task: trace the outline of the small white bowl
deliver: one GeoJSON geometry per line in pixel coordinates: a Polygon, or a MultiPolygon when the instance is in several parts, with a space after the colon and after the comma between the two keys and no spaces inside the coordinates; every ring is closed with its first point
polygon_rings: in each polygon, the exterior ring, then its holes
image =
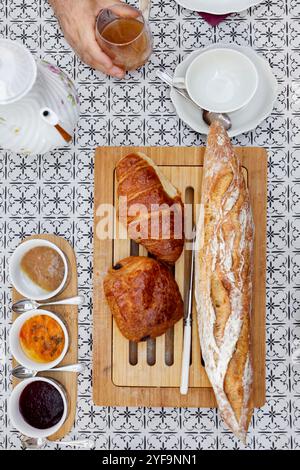
{"type": "Polygon", "coordinates": [[[64,357],[68,349],[69,345],[69,337],[67,329],[63,321],[55,314],[49,311],[40,309],[33,311],[27,312],[17,317],[11,327],[9,335],[9,345],[11,353],[20,364],[31,369],[38,371],[44,370],[48,370],[54,367],[60,363],[64,357]],[[29,358],[25,353],[22,348],[19,337],[21,328],[28,319],[38,315],[46,315],[52,317],[60,325],[62,329],[64,334],[65,342],[63,350],[59,357],[53,361],[43,363],[37,362],[29,358]]]}
{"type": "Polygon", "coordinates": [[[255,66],[251,60],[245,55],[233,49],[213,49],[203,53],[198,56],[192,61],[187,70],[185,77],[178,77],[174,79],[174,85],[181,87],[185,87],[193,101],[203,109],[218,113],[226,113],[233,112],[247,105],[253,97],[258,87],[258,74],[255,66]]]}
{"type": "Polygon", "coordinates": [[[26,436],[34,438],[45,438],[57,432],[66,420],[68,412],[68,402],[66,393],[62,385],[55,381],[55,380],[43,377],[36,377],[24,380],[18,384],[16,386],[12,391],[11,395],[8,401],[8,415],[14,427],[20,432],[26,436]],[[61,420],[56,425],[46,429],[38,429],[32,426],[25,421],[19,409],[19,402],[21,393],[27,385],[35,381],[42,381],[47,382],[54,386],[59,392],[62,398],[64,406],[64,411],[61,420]]]}
{"type": "Polygon", "coordinates": [[[65,254],[53,243],[46,240],[38,239],[32,239],[20,244],[14,252],[10,260],[9,270],[11,281],[16,290],[25,297],[34,300],[44,300],[49,299],[59,294],[64,288],[67,282],[68,276],[68,263],[65,254]],[[45,291],[32,281],[21,269],[21,261],[24,255],[30,250],[37,247],[43,247],[43,246],[51,248],[59,254],[63,261],[65,270],[63,280],[57,289],[51,292],[45,291]]]}

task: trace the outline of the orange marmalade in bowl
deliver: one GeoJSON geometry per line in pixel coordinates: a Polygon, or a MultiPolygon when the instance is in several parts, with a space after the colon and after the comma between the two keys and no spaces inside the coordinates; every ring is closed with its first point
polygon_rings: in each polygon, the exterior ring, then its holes
{"type": "Polygon", "coordinates": [[[59,323],[53,318],[47,315],[35,315],[28,319],[21,328],[19,337],[21,346],[25,354],[33,361],[41,363],[48,363],[54,361],[62,354],[65,343],[65,335],[59,323]]]}

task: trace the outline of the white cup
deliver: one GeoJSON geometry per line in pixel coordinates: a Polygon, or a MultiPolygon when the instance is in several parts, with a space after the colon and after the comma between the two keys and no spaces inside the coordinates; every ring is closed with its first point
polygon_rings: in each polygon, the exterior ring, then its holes
{"type": "Polygon", "coordinates": [[[68,262],[65,255],[54,243],[41,239],[31,239],[19,245],[14,252],[10,260],[9,268],[11,281],[16,290],[25,297],[34,300],[45,300],[53,297],[59,294],[64,288],[68,279],[68,262]],[[37,247],[43,247],[43,246],[51,248],[59,254],[64,264],[64,276],[62,281],[58,288],[51,292],[48,292],[44,290],[32,281],[21,269],[21,261],[24,255],[30,250],[37,247]]]}
{"type": "Polygon", "coordinates": [[[55,381],[55,380],[43,377],[36,377],[34,378],[26,379],[16,385],[11,394],[8,403],[8,415],[14,427],[24,435],[33,438],[45,438],[57,432],[66,420],[68,412],[68,402],[66,393],[62,385],[55,381]],[[19,404],[21,394],[27,385],[35,381],[44,381],[54,386],[60,394],[63,401],[64,411],[60,421],[56,425],[46,429],[37,429],[25,421],[20,411],[19,404]]]}
{"type": "Polygon", "coordinates": [[[258,83],[258,74],[255,66],[249,58],[237,50],[227,49],[211,49],[197,56],[191,63],[188,68],[184,77],[174,77],[173,82],[174,86],[186,89],[189,95],[194,102],[203,109],[213,112],[220,113],[227,113],[235,111],[247,105],[253,97],[257,89],[258,83]]]}
{"type": "Polygon", "coordinates": [[[49,311],[40,309],[38,310],[30,311],[18,316],[11,326],[9,336],[9,341],[10,351],[17,361],[17,362],[26,367],[37,371],[48,370],[58,365],[62,361],[68,350],[69,344],[69,337],[67,329],[64,323],[59,316],[49,311]],[[50,362],[45,362],[41,363],[33,360],[25,354],[21,345],[20,340],[20,332],[22,327],[27,320],[38,315],[46,315],[52,318],[59,324],[62,329],[64,336],[65,341],[63,350],[58,358],[50,362]]]}

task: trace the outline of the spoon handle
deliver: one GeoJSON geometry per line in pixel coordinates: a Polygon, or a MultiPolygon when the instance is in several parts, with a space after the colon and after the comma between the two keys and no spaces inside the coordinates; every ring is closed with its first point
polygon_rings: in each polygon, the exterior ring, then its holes
{"type": "Polygon", "coordinates": [[[182,96],[197,108],[200,109],[198,105],[191,99],[187,92],[185,88],[180,88],[173,83],[173,80],[171,76],[163,70],[159,69],[156,72],[157,77],[161,79],[161,80],[172,88],[176,90],[176,92],[180,94],[182,96]]]}
{"type": "Polygon", "coordinates": [[[79,295],[74,297],[69,298],[46,303],[40,304],[41,306],[60,305],[81,305],[84,303],[85,299],[83,295],[79,295]]]}
{"type": "Polygon", "coordinates": [[[78,364],[74,364],[58,367],[56,367],[52,369],[49,369],[49,373],[51,371],[57,372],[55,371],[61,372],[59,371],[69,372],[73,372],[82,373],[86,369],[86,365],[82,363],[76,363],[78,364]]]}
{"type": "Polygon", "coordinates": [[[84,440],[64,441],[51,441],[52,444],[56,444],[62,446],[67,446],[75,448],[82,448],[89,449],[93,449],[95,444],[93,440],[89,439],[90,440],[84,440]]]}

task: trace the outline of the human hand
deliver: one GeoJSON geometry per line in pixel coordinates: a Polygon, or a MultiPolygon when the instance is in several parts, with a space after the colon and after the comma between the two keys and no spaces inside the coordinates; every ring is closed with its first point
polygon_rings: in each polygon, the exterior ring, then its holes
{"type": "Polygon", "coordinates": [[[112,76],[122,79],[125,74],[124,70],[114,65],[111,59],[101,49],[96,40],[95,33],[95,26],[96,18],[100,10],[114,4],[121,3],[120,0],[48,0],[52,6],[62,28],[65,38],[70,45],[82,61],[93,68],[112,76]]]}

